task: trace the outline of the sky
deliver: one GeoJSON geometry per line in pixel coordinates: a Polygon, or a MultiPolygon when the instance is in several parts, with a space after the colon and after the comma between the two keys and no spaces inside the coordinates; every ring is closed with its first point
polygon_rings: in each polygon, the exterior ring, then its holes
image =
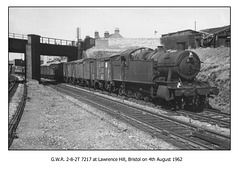
{"type": "MultiPolygon", "coordinates": [[[[162,34],[188,29],[195,29],[195,20],[196,22],[196,29],[199,30],[214,27],[218,27],[228,25],[230,24],[230,7],[213,8],[207,7],[202,8],[198,7],[190,7],[186,8],[180,7],[127,7],[123,8],[117,7],[49,7],[9,7],[9,33],[28,34],[36,34],[45,37],[56,38],[70,40],[76,40],[77,36],[77,27],[80,27],[80,38],[84,39],[86,35],[94,37],[94,31],[98,31],[101,38],[107,30],[111,35],[117,27],[124,38],[160,38],[162,34]]],[[[15,58],[21,59],[23,56],[15,53],[10,53],[9,58],[11,60],[15,58]]]]}
{"type": "Polygon", "coordinates": [[[163,7],[121,8],[102,8],[98,7],[84,8],[69,7],[61,8],[19,8],[9,7],[9,33],[30,34],[37,34],[45,37],[49,37],[73,40],[76,40],[76,28],[80,26],[81,32],[81,39],[88,35],[93,37],[95,31],[99,31],[100,36],[103,36],[105,31],[109,31],[110,34],[114,32],[115,28],[120,28],[120,34],[125,38],[142,38],[161,37],[161,34],[187,29],[194,29],[194,22],[196,21],[197,30],[214,27],[224,26],[230,24],[230,8],[226,7],[218,8],[169,8],[163,7]],[[156,35],[153,34],[157,31],[156,35]]]}

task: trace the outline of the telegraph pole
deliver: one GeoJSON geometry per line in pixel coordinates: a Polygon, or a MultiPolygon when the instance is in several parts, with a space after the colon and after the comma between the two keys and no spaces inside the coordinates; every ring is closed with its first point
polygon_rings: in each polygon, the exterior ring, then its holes
{"type": "Polygon", "coordinates": [[[194,26],[196,32],[196,21],[194,21],[194,26]]]}

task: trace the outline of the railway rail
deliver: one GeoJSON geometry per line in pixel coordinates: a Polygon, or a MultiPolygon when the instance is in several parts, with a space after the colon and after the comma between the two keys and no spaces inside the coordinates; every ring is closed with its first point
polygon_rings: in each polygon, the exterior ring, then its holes
{"type": "Polygon", "coordinates": [[[218,133],[208,130],[204,130],[198,127],[188,123],[181,121],[162,115],[127,104],[121,101],[103,97],[94,92],[88,91],[71,86],[67,86],[63,84],[59,85],[54,85],[53,88],[68,95],[92,105],[127,122],[157,137],[165,140],[183,149],[201,149],[205,150],[212,149],[230,150],[230,138],[229,136],[218,133]]]}
{"type": "MultiPolygon", "coordinates": [[[[214,109],[204,109],[204,111],[200,112],[195,112],[186,110],[182,110],[172,111],[173,115],[177,115],[182,116],[193,119],[194,120],[207,123],[212,125],[216,125],[221,128],[225,128],[230,129],[231,125],[231,115],[228,113],[221,112],[220,110],[214,109]]],[[[154,105],[154,104],[150,102],[146,102],[142,100],[132,99],[129,100],[132,101],[136,103],[141,104],[158,109],[168,112],[171,109],[167,109],[160,105],[154,105]]]]}
{"type": "Polygon", "coordinates": [[[16,137],[15,132],[19,123],[25,106],[27,93],[27,88],[25,83],[24,85],[24,90],[21,98],[16,111],[12,117],[10,121],[9,119],[8,130],[8,147],[9,149],[12,143],[14,138],[16,137]]]}
{"type": "MultiPolygon", "coordinates": [[[[231,115],[227,113],[222,112],[216,109],[204,109],[204,111],[200,112],[195,112],[184,110],[179,110],[175,112],[171,111],[171,113],[175,113],[172,115],[178,115],[187,117],[197,121],[208,123],[212,125],[216,125],[221,128],[225,128],[230,129],[231,125],[231,115]]],[[[166,109],[162,107],[164,106],[155,105],[151,102],[147,102],[143,100],[136,99],[125,97],[129,100],[135,103],[142,104],[147,106],[152,107],[156,109],[165,110],[163,111],[169,112],[170,109],[166,109]]],[[[114,94],[109,94],[109,92],[107,92],[99,90],[95,90],[92,88],[87,88],[93,91],[96,91],[107,94],[112,96],[114,94]]],[[[118,95],[119,97],[124,98],[125,98],[124,95],[118,95]]],[[[84,88],[83,86],[82,88],[84,88]]]]}
{"type": "Polygon", "coordinates": [[[10,75],[9,79],[8,88],[8,102],[10,102],[18,86],[18,82],[19,84],[18,79],[18,78],[14,76],[10,75]]]}
{"type": "Polygon", "coordinates": [[[9,79],[9,85],[8,83],[9,87],[8,92],[11,92],[17,81],[17,77],[13,76],[12,75],[9,79]]]}
{"type": "Polygon", "coordinates": [[[199,113],[189,111],[181,110],[176,112],[177,114],[186,116],[191,118],[194,119],[198,120],[202,122],[206,122],[211,124],[212,125],[218,125],[219,127],[226,128],[230,128],[231,125],[230,122],[231,119],[230,114],[225,113],[215,110],[205,109],[203,112],[199,113]]]}
{"type": "MultiPolygon", "coordinates": [[[[196,112],[185,110],[178,110],[175,112],[174,113],[171,109],[171,113],[173,113],[173,115],[178,115],[187,117],[197,121],[204,122],[212,125],[216,125],[221,128],[225,128],[230,129],[231,125],[231,115],[227,113],[221,112],[222,111],[215,109],[211,109],[207,108],[203,110],[205,111],[200,112],[196,112]]],[[[169,113],[170,109],[166,109],[165,107],[158,104],[154,104],[151,102],[147,102],[143,100],[128,98],[127,99],[136,103],[145,105],[153,108],[162,110],[169,113]]]]}

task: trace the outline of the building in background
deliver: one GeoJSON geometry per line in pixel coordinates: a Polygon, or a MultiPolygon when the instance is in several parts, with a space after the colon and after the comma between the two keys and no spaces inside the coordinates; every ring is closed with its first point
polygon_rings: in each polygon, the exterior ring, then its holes
{"type": "Polygon", "coordinates": [[[103,37],[100,37],[98,30],[97,32],[96,30],[94,34],[95,38],[95,46],[99,48],[108,48],[109,46],[109,40],[114,39],[121,39],[124,37],[120,35],[120,31],[119,28],[117,28],[115,29],[113,34],[109,34],[109,32],[107,31],[105,31],[103,37]]]}
{"type": "Polygon", "coordinates": [[[116,28],[114,32],[114,33],[109,35],[109,32],[106,36],[106,37],[105,36],[105,33],[104,36],[105,38],[123,38],[120,34],[120,32],[119,28],[116,28]]]}
{"type": "Polygon", "coordinates": [[[213,28],[210,28],[202,30],[200,31],[204,33],[204,38],[203,36],[202,42],[203,46],[221,47],[222,46],[226,47],[230,47],[231,32],[231,28],[230,25],[226,26],[213,28]]]}
{"type": "Polygon", "coordinates": [[[19,59],[12,59],[14,60],[9,60],[9,69],[10,69],[12,70],[8,73],[11,74],[24,74],[25,72],[25,60],[19,59]]]}
{"type": "MultiPolygon", "coordinates": [[[[120,35],[120,31],[119,28],[117,28],[115,29],[113,34],[109,34],[109,32],[107,31],[104,32],[104,37],[102,37],[103,38],[122,38],[124,37],[120,35]]],[[[95,31],[94,36],[95,34],[95,39],[101,39],[101,38],[100,36],[98,31],[95,31]]]]}
{"type": "Polygon", "coordinates": [[[206,29],[198,31],[193,30],[189,29],[170,33],[166,34],[162,34],[162,37],[160,38],[161,44],[163,44],[166,49],[177,49],[177,42],[185,42],[185,48],[189,48],[189,49],[193,48],[204,47],[216,47],[225,46],[229,47],[230,45],[230,24],[229,26],[219,27],[206,29]]]}
{"type": "Polygon", "coordinates": [[[166,34],[162,34],[162,37],[160,38],[161,44],[163,44],[165,49],[177,49],[178,47],[177,42],[185,42],[185,48],[197,48],[201,46],[201,40],[202,34],[201,32],[189,29],[185,30],[170,33],[166,34]]]}
{"type": "Polygon", "coordinates": [[[50,63],[58,61],[59,62],[67,62],[67,57],[63,56],[62,57],[60,56],[49,56],[41,55],[41,60],[40,58],[41,65],[44,64],[50,63]]]}

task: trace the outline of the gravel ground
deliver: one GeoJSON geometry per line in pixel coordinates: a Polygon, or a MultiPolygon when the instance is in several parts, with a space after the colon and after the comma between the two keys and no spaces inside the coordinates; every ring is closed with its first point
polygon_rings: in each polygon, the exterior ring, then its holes
{"type": "Polygon", "coordinates": [[[14,150],[19,149],[23,150],[28,149],[76,149],[102,149],[100,150],[107,149],[131,149],[129,150],[138,149],[166,149],[168,150],[177,149],[176,147],[159,139],[155,138],[150,135],[116,119],[110,116],[104,112],[100,111],[73,98],[60,93],[47,86],[41,85],[34,81],[30,81],[28,84],[28,97],[26,103],[25,109],[17,130],[17,134],[18,138],[14,140],[10,149],[14,150]]]}

